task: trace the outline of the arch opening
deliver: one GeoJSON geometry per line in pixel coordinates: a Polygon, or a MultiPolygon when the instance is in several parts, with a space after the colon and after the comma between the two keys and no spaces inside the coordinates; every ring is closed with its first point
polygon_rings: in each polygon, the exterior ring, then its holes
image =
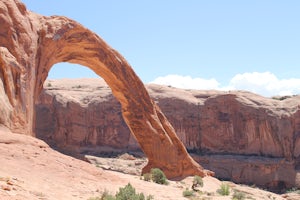
{"type": "Polygon", "coordinates": [[[96,73],[87,67],[79,64],[74,64],[63,62],[55,64],[54,64],[49,71],[47,78],[47,80],[60,79],[68,78],[69,79],[88,78],[100,78],[96,73]]]}
{"type": "MultiPolygon", "coordinates": [[[[52,66],[61,62],[65,62],[82,65],[88,67],[98,75],[104,79],[111,89],[114,96],[120,104],[123,117],[125,122],[129,128],[131,133],[137,140],[142,150],[148,158],[148,163],[143,169],[142,173],[150,172],[151,168],[159,168],[163,170],[168,178],[177,178],[195,174],[203,176],[214,173],[205,170],[189,156],[184,146],[177,136],[173,128],[159,108],[150,97],[144,85],[127,62],[122,56],[103,41],[100,37],[73,21],[65,18],[55,16],[56,23],[55,27],[48,28],[47,34],[42,38],[39,51],[41,55],[37,69],[37,78],[34,99],[36,100],[42,90],[43,85],[52,66]],[[64,21],[58,26],[59,21],[64,21]]],[[[46,28],[51,25],[46,23],[46,28]]]]}
{"type": "Polygon", "coordinates": [[[35,105],[35,113],[36,117],[34,130],[35,128],[36,137],[45,141],[52,147],[64,153],[71,154],[77,157],[86,153],[94,155],[115,155],[130,152],[141,156],[141,150],[137,142],[130,132],[122,116],[121,109],[121,105],[112,94],[111,89],[104,80],[87,67],[75,64],[65,63],[58,63],[50,68],[49,74],[43,85],[43,89],[41,92],[35,105]]]}

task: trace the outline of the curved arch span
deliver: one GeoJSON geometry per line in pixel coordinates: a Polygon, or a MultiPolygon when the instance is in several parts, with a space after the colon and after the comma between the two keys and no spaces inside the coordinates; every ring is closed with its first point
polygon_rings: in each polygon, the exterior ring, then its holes
{"type": "MultiPolygon", "coordinates": [[[[151,99],[143,84],[125,59],[117,52],[108,45],[98,36],[78,23],[65,17],[54,16],[50,17],[46,17],[27,11],[25,6],[17,0],[3,0],[1,6],[10,12],[5,12],[0,17],[3,27],[0,31],[0,38],[1,46],[8,47],[3,50],[4,53],[15,58],[13,65],[1,67],[5,72],[4,76],[12,74],[12,78],[18,87],[14,88],[6,84],[6,91],[11,91],[15,96],[7,94],[11,98],[10,103],[15,105],[12,114],[11,121],[16,121],[19,123],[11,123],[11,128],[17,130],[26,134],[30,134],[35,123],[33,110],[34,104],[37,100],[49,71],[54,64],[61,62],[67,62],[79,64],[88,67],[105,80],[110,87],[114,95],[120,102],[122,106],[122,114],[131,132],[136,138],[149,161],[143,172],[148,172],[152,167],[157,167],[163,170],[168,178],[183,177],[190,175],[197,175],[204,176],[212,173],[205,170],[190,157],[181,141],[177,137],[173,128],[159,108],[151,99]],[[15,72],[16,66],[21,69],[15,72]]],[[[8,83],[9,79],[2,79],[8,83]]]]}

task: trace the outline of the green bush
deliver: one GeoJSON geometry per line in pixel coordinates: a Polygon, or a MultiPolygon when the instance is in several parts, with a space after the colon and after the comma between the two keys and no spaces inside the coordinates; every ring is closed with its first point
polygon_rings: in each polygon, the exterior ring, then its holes
{"type": "Polygon", "coordinates": [[[194,195],[194,192],[190,190],[187,190],[183,191],[183,196],[186,197],[190,197],[194,195]]]}
{"type": "Polygon", "coordinates": [[[152,195],[148,195],[146,200],[153,200],[154,198],[154,196],[152,195]]]}
{"type": "Polygon", "coordinates": [[[194,175],[193,184],[195,184],[197,186],[203,187],[203,181],[201,177],[196,175],[195,177],[194,175]]]}
{"type": "Polygon", "coordinates": [[[100,199],[102,200],[116,200],[116,198],[114,196],[110,195],[107,196],[103,198],[100,199]]]}
{"type": "Polygon", "coordinates": [[[298,188],[294,187],[289,189],[284,193],[295,193],[300,194],[300,190],[298,188]]]}
{"type": "Polygon", "coordinates": [[[137,194],[136,193],[135,188],[129,183],[123,188],[119,188],[119,192],[116,193],[116,200],[145,200],[145,197],[143,193],[137,194]]]}
{"type": "Polygon", "coordinates": [[[109,195],[107,191],[104,191],[101,197],[92,197],[87,200],[149,200],[150,200],[154,199],[152,195],[147,196],[147,198],[145,199],[145,197],[143,193],[141,193],[137,194],[134,187],[129,183],[123,188],[119,188],[119,190],[116,194],[115,196],[109,195]]]}
{"type": "Polygon", "coordinates": [[[236,200],[244,200],[246,197],[245,193],[244,193],[240,191],[235,190],[233,196],[233,198],[231,199],[236,200]]]}
{"type": "Polygon", "coordinates": [[[112,195],[111,195],[106,191],[104,191],[101,196],[102,197],[91,197],[87,200],[116,200],[116,198],[112,195]]]}
{"type": "Polygon", "coordinates": [[[143,180],[146,181],[151,181],[151,174],[150,173],[146,173],[144,174],[143,175],[143,180]]]}
{"type": "Polygon", "coordinates": [[[161,170],[158,168],[152,168],[150,174],[151,172],[151,175],[153,182],[160,184],[168,184],[167,179],[165,175],[162,170],[161,170]]]}
{"type": "Polygon", "coordinates": [[[228,196],[230,193],[230,189],[228,184],[224,183],[222,183],[220,189],[217,190],[218,193],[223,196],[228,196]]]}
{"type": "Polygon", "coordinates": [[[199,187],[203,187],[203,181],[201,177],[196,175],[197,176],[194,176],[192,187],[193,190],[196,191],[200,191],[196,188],[199,186],[199,187]]]}

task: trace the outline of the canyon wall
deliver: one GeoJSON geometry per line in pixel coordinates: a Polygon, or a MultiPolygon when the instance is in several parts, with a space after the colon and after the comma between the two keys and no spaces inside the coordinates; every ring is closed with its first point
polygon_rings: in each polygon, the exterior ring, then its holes
{"type": "MultiPolygon", "coordinates": [[[[300,186],[298,171],[300,167],[299,161],[300,149],[300,96],[295,96],[281,101],[264,97],[247,92],[239,91],[224,92],[216,91],[183,90],[175,88],[150,84],[146,86],[151,97],[160,107],[167,117],[174,128],[178,136],[188,150],[199,163],[215,172],[218,177],[242,183],[254,184],[272,189],[291,187],[296,185],[300,186]]],[[[37,127],[36,131],[39,137],[62,148],[74,148],[80,151],[95,153],[109,148],[130,151],[138,150],[139,148],[122,118],[120,110],[120,105],[112,95],[110,90],[103,80],[87,79],[85,80],[48,80],[40,97],[40,102],[36,105],[37,115],[37,127]]]]}

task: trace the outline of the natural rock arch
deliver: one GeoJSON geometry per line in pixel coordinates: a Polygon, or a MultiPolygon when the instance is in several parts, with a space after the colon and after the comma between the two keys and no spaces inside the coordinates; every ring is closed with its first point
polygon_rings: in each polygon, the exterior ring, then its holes
{"type": "Polygon", "coordinates": [[[61,62],[67,62],[79,64],[88,67],[105,80],[112,90],[113,94],[120,102],[122,106],[122,113],[125,121],[150,161],[142,171],[147,172],[153,167],[160,167],[169,178],[180,177],[196,174],[203,176],[211,173],[206,171],[189,156],[185,148],[176,135],[174,130],[159,108],[151,99],[143,84],[127,62],[120,54],[110,47],[98,36],[78,23],[65,17],[54,16],[46,17],[35,14],[26,10],[25,6],[17,0],[3,0],[0,4],[0,21],[1,25],[0,36],[0,77],[3,83],[5,92],[8,98],[10,106],[4,111],[10,114],[2,123],[14,130],[26,134],[33,134],[34,116],[34,104],[43,88],[43,84],[51,67],[55,64],[61,62]]]}

